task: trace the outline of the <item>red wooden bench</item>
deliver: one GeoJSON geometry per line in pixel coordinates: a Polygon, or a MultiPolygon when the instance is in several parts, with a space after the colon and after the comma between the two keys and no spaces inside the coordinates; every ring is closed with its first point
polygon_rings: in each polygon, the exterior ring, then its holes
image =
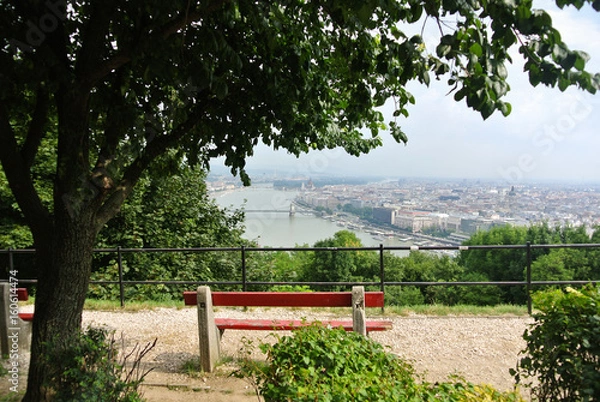
{"type": "Polygon", "coordinates": [[[391,321],[377,320],[365,320],[364,307],[384,307],[384,292],[364,292],[363,287],[354,287],[352,292],[211,292],[209,288],[201,285],[196,292],[184,292],[184,299],[185,305],[194,305],[198,307],[198,314],[201,364],[203,370],[209,372],[213,370],[214,366],[220,355],[219,346],[220,337],[225,330],[293,330],[313,323],[303,320],[274,320],[245,318],[241,319],[219,318],[214,317],[213,306],[232,307],[353,307],[352,320],[335,320],[321,321],[323,325],[334,327],[342,327],[348,331],[357,331],[364,334],[374,331],[382,331],[392,329],[391,321]]]}
{"type": "MultiPolygon", "coordinates": [[[[18,288],[17,291],[17,296],[19,301],[28,301],[29,297],[28,296],[28,290],[25,288],[18,288]]],[[[19,312],[18,315],[22,320],[31,322],[33,319],[34,313],[25,313],[19,312]]]]}
{"type": "MultiPolygon", "coordinates": [[[[212,292],[212,305],[226,307],[352,307],[352,292],[212,292]]],[[[312,323],[301,320],[280,320],[246,319],[214,318],[217,329],[223,331],[227,329],[238,330],[292,330],[302,326],[310,325],[312,323]]],[[[365,307],[384,307],[384,292],[365,292],[365,307]]],[[[390,321],[375,321],[371,320],[366,322],[366,332],[390,330],[392,327],[390,321]]],[[[332,327],[342,327],[348,331],[353,331],[353,321],[343,320],[330,320],[322,323],[332,327]]],[[[197,292],[184,292],[185,305],[192,306],[197,306],[197,292]]]]}

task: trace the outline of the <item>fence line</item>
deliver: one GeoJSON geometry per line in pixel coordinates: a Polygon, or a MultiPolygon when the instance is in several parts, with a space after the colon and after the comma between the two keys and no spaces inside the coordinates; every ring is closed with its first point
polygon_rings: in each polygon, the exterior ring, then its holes
{"type": "MultiPolygon", "coordinates": [[[[525,286],[527,295],[527,307],[530,315],[532,311],[531,292],[533,286],[548,285],[581,285],[591,283],[600,283],[600,280],[582,281],[531,281],[532,249],[573,248],[600,248],[600,244],[594,243],[566,244],[532,244],[528,242],[523,245],[486,245],[464,246],[385,246],[381,244],[376,247],[287,247],[271,248],[249,247],[244,246],[236,247],[161,248],[110,248],[94,249],[94,253],[116,253],[118,266],[118,280],[89,281],[93,284],[119,284],[120,305],[125,305],[124,290],[126,285],[135,285],[139,284],[152,285],[223,285],[227,286],[240,285],[245,292],[249,285],[297,285],[326,286],[377,286],[384,292],[386,286],[525,286]],[[493,250],[495,249],[524,249],[526,253],[526,273],[524,281],[446,282],[385,282],[384,251],[425,251],[448,250],[464,251],[471,250],[493,250]],[[365,282],[279,282],[247,281],[246,263],[247,254],[253,252],[296,252],[319,251],[379,251],[379,281],[365,282]],[[149,253],[190,252],[194,253],[219,251],[230,252],[240,252],[241,258],[241,280],[237,281],[157,281],[153,280],[139,281],[123,280],[124,273],[122,259],[123,253],[149,253]]],[[[18,254],[35,254],[35,249],[10,249],[0,249],[0,254],[8,254],[9,271],[14,270],[14,262],[13,255],[18,254]]],[[[33,284],[37,283],[37,279],[18,278],[20,283],[33,284]]]]}

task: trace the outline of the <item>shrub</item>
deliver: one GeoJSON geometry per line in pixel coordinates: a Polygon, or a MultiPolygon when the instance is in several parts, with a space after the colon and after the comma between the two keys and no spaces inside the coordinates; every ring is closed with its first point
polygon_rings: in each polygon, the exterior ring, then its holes
{"type": "Polygon", "coordinates": [[[120,358],[115,338],[104,329],[90,328],[85,332],[81,333],[69,339],[62,339],[47,343],[45,357],[48,364],[53,370],[46,385],[51,393],[53,401],[60,402],[74,401],[99,402],[138,402],[143,400],[138,392],[138,388],[149,371],[142,371],[141,366],[141,360],[154,346],[156,342],[150,343],[141,349],[137,346],[131,351],[120,358]],[[131,358],[130,368],[125,368],[131,358]]]}
{"type": "Polygon", "coordinates": [[[353,332],[346,332],[342,329],[329,329],[317,323],[297,330],[290,336],[276,337],[277,344],[262,343],[259,348],[267,355],[267,364],[259,364],[248,357],[252,355],[253,345],[247,341],[246,356],[242,361],[238,376],[250,377],[254,381],[257,391],[269,402],[292,401],[298,402],[309,401],[437,401],[479,401],[483,400],[508,402],[521,400],[517,393],[501,393],[490,387],[478,386],[458,380],[434,385],[420,382],[412,366],[398,357],[386,352],[382,346],[368,338],[353,332]]]}
{"type": "Polygon", "coordinates": [[[525,356],[520,359],[516,369],[512,372],[518,384],[527,380],[533,396],[542,401],[596,401],[600,399],[600,287],[588,286],[579,291],[571,288],[541,292],[534,295],[534,304],[540,312],[533,315],[536,322],[523,334],[528,346],[522,352],[525,356]]]}

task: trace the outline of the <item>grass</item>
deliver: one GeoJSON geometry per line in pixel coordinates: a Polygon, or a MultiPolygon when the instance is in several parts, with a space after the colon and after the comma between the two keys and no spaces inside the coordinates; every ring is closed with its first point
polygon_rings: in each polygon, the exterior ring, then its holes
{"type": "Polygon", "coordinates": [[[23,398],[24,394],[23,392],[18,392],[7,391],[8,392],[7,394],[0,392],[0,402],[19,402],[23,398]]]}
{"type": "MultiPolygon", "coordinates": [[[[454,306],[436,305],[415,305],[413,306],[386,306],[383,312],[378,308],[368,308],[367,313],[368,317],[408,316],[415,315],[446,317],[462,316],[481,317],[512,316],[523,317],[528,315],[527,306],[509,305],[483,306],[461,305],[454,306]]],[[[289,309],[300,311],[328,311],[334,314],[344,315],[345,314],[351,314],[350,308],[337,307],[335,308],[298,308],[294,307],[289,309]]],[[[251,311],[255,308],[248,308],[251,311]]]]}
{"type": "MultiPolygon", "coordinates": [[[[135,301],[125,301],[124,306],[120,306],[120,301],[116,300],[85,299],[84,310],[103,311],[129,311],[134,312],[144,310],[153,310],[159,308],[185,308],[183,300],[169,300],[157,301],[153,300],[135,301]]],[[[19,302],[20,305],[34,305],[36,297],[30,296],[28,300],[19,302]]]]}
{"type": "Polygon", "coordinates": [[[418,305],[416,306],[390,306],[385,308],[386,314],[391,314],[403,316],[408,316],[414,314],[432,316],[520,316],[528,316],[527,306],[511,305],[481,306],[463,305],[452,306],[436,305],[418,305]]]}
{"type": "MultiPolygon", "coordinates": [[[[201,368],[200,362],[198,358],[193,358],[183,362],[179,368],[179,372],[188,376],[192,378],[198,378],[204,372],[201,368]]],[[[233,363],[237,360],[230,356],[224,356],[218,361],[217,361],[215,369],[226,366],[231,363],[233,363]]],[[[215,370],[212,374],[215,376],[231,376],[227,369],[224,370],[215,370]]]]}
{"type": "MultiPolygon", "coordinates": [[[[506,305],[487,306],[457,305],[456,306],[434,305],[392,306],[386,306],[383,314],[379,308],[372,308],[368,309],[369,316],[387,316],[391,315],[408,316],[412,315],[445,316],[528,316],[527,306],[513,305],[506,305]]],[[[87,299],[83,309],[97,311],[122,311],[135,312],[145,310],[152,310],[160,308],[175,308],[180,309],[185,308],[183,300],[177,300],[155,301],[151,300],[141,301],[125,301],[123,308],[118,300],[105,300],[87,299]]],[[[346,308],[312,308],[317,311],[322,310],[343,314],[349,310],[346,308]]],[[[33,299],[31,296],[29,301],[22,304],[33,304],[33,299]]],[[[297,308],[297,310],[310,310],[310,308],[297,308]]]]}

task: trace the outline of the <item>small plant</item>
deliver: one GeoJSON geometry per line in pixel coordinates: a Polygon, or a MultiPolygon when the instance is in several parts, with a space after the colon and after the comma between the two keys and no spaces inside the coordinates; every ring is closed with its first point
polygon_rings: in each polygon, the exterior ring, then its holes
{"type": "Polygon", "coordinates": [[[180,372],[192,378],[197,378],[200,376],[201,370],[200,363],[198,359],[191,359],[184,362],[183,362],[180,368],[180,372]]]}
{"type": "Polygon", "coordinates": [[[46,385],[53,395],[52,400],[58,402],[77,401],[96,402],[138,402],[143,401],[138,391],[139,386],[150,370],[143,370],[141,364],[142,360],[156,344],[156,339],[142,348],[137,345],[127,353],[119,353],[116,340],[113,334],[104,329],[88,328],[88,330],[69,339],[62,339],[46,344],[46,362],[53,370],[46,385]]]}
{"type": "Polygon", "coordinates": [[[368,338],[342,329],[330,329],[318,323],[295,330],[293,336],[276,337],[278,343],[272,344],[263,343],[258,346],[267,356],[267,363],[257,362],[251,359],[254,343],[247,341],[240,369],[235,375],[251,379],[259,395],[269,402],[292,401],[296,402],[311,401],[386,401],[481,401],[514,402],[522,400],[517,393],[501,393],[490,387],[478,386],[458,380],[434,385],[420,381],[412,366],[398,357],[385,351],[384,347],[368,338]]]}
{"type": "Polygon", "coordinates": [[[534,304],[540,312],[534,315],[535,323],[523,334],[528,346],[522,352],[525,356],[520,359],[517,369],[511,371],[518,383],[529,381],[525,385],[530,387],[533,396],[541,401],[600,401],[600,287],[587,286],[579,291],[568,287],[566,291],[550,290],[534,294],[534,304]],[[530,379],[535,379],[532,386],[530,379]]]}

